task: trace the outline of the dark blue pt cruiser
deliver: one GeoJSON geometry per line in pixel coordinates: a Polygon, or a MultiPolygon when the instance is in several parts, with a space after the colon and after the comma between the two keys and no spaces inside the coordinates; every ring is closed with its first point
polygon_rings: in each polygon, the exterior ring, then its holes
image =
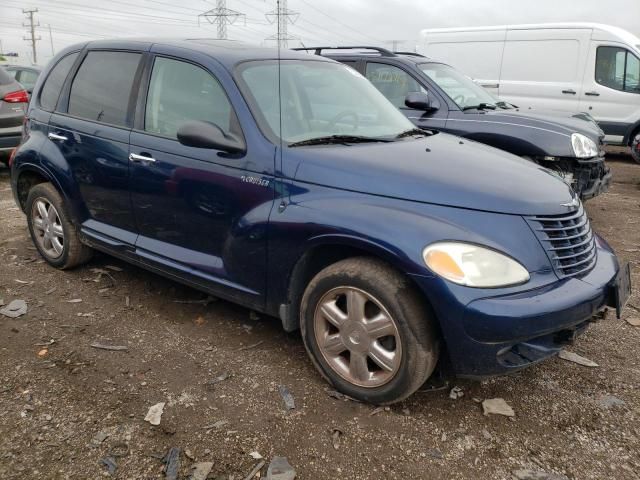
{"type": "Polygon", "coordinates": [[[22,143],[12,155],[11,180],[16,201],[26,214],[33,242],[49,264],[64,270],[88,261],[94,248],[212,294],[280,318],[286,331],[299,330],[316,369],[336,388],[353,397],[380,405],[409,397],[437,368],[461,376],[477,377],[512,372],[554,355],[608,305],[620,310],[629,296],[629,268],[620,266],[612,249],[592,231],[584,208],[569,187],[549,170],[493,148],[446,134],[418,130],[357,71],[329,59],[229,42],[140,40],[92,42],[71,47],[57,55],[38,80],[28,112],[22,143]]]}

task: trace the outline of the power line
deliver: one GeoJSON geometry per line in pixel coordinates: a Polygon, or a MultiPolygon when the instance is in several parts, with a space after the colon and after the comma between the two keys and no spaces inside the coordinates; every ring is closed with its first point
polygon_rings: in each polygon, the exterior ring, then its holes
{"type": "Polygon", "coordinates": [[[287,4],[287,0],[277,0],[277,6],[276,10],[266,13],[265,16],[270,23],[277,23],[277,33],[265,39],[268,40],[277,40],[279,48],[288,48],[288,41],[296,39],[296,37],[288,34],[288,24],[294,25],[300,16],[298,12],[288,9],[287,4]]]}
{"type": "MultiPolygon", "coordinates": [[[[349,37],[355,40],[355,43],[360,43],[363,41],[350,34],[346,34],[345,32],[336,33],[320,25],[314,23],[305,18],[302,18],[301,21],[309,25],[305,28],[312,28],[318,32],[322,32],[320,36],[326,40],[322,40],[326,43],[332,44],[336,42],[336,37],[342,36],[343,37],[349,37]]],[[[297,23],[296,28],[302,29],[301,25],[297,23]]],[[[313,32],[307,32],[308,33],[314,36],[313,32]]],[[[353,43],[354,40],[348,40],[353,43]]]]}
{"type": "MultiPolygon", "coordinates": [[[[196,23],[192,14],[178,13],[174,11],[170,11],[159,9],[153,11],[160,13],[165,13],[173,16],[166,16],[154,15],[146,13],[132,12],[124,12],[121,10],[116,10],[101,8],[99,12],[103,19],[105,14],[124,17],[128,16],[131,17],[148,18],[174,22],[180,22],[181,25],[192,24],[196,23]],[[183,19],[179,18],[174,18],[176,14],[188,17],[183,19]]],[[[56,0],[57,7],[64,7],[66,11],[71,10],[77,10],[97,14],[96,9],[89,8],[82,4],[74,3],[67,0],[56,0]]],[[[110,0],[110,4],[116,3],[131,7],[131,4],[123,1],[114,0],[110,0]]],[[[14,0],[2,0],[4,1],[14,3],[14,0]]],[[[39,7],[43,10],[49,10],[45,7],[39,7]]],[[[59,8],[52,11],[60,11],[59,8]]]]}
{"type": "Polygon", "coordinates": [[[36,42],[42,39],[40,36],[35,36],[35,27],[40,25],[39,23],[35,24],[34,21],[34,14],[38,12],[37,8],[33,9],[23,9],[22,12],[26,15],[29,22],[28,25],[23,23],[23,27],[28,27],[30,36],[28,37],[23,37],[23,40],[27,41],[31,43],[32,51],[32,60],[34,64],[37,64],[37,55],[36,42]]]}
{"type": "MultiPolygon", "coordinates": [[[[95,33],[91,34],[87,33],[79,32],[75,30],[69,30],[52,27],[51,30],[54,32],[70,35],[79,36],[89,37],[94,38],[98,37],[103,38],[109,38],[108,36],[100,34],[95,33]]],[[[0,21],[0,25],[4,25],[9,29],[18,29],[21,27],[16,27],[14,23],[8,22],[0,21]]]]}
{"type": "MultiPolygon", "coordinates": [[[[175,5],[166,0],[140,0],[150,6],[141,11],[126,9],[101,9],[99,13],[78,0],[56,0],[56,6],[66,7],[62,13],[59,8],[40,7],[40,15],[56,16],[56,20],[47,22],[52,24],[52,30],[56,32],[55,26],[61,26],[59,22],[64,22],[65,33],[72,34],[71,30],[76,31],[77,23],[66,25],[76,16],[99,20],[112,20],[119,23],[134,21],[139,24],[160,25],[182,27],[203,28],[192,13],[202,11],[188,6],[175,5]],[[150,4],[157,4],[152,8],[150,4]]],[[[223,37],[228,25],[234,22],[243,32],[257,34],[263,39],[269,34],[265,32],[259,35],[262,25],[271,25],[278,22],[278,34],[268,36],[268,40],[278,40],[280,45],[286,48],[292,39],[304,39],[315,43],[319,39],[323,42],[334,42],[338,37],[357,38],[366,36],[352,28],[340,28],[338,33],[334,29],[338,23],[346,24],[336,21],[326,25],[319,25],[305,18],[301,18],[299,13],[288,9],[287,0],[282,0],[275,11],[268,12],[265,20],[244,15],[244,28],[236,21],[241,17],[235,17],[235,11],[231,10],[228,17],[216,17],[217,9],[211,9],[213,16],[207,19],[221,28],[219,37],[223,37]]],[[[97,31],[122,35],[122,28],[111,30],[108,25],[96,23],[97,31]]],[[[232,0],[241,3],[255,12],[264,15],[264,9],[258,8],[247,0],[232,0]]],[[[111,4],[134,6],[126,0],[113,0],[111,4]]],[[[323,14],[330,19],[336,20],[304,0],[305,4],[323,14]]],[[[11,5],[19,4],[17,0],[1,0],[11,5]]],[[[83,36],[93,36],[83,32],[77,32],[83,36]]],[[[20,7],[9,6],[18,10],[20,7]]],[[[98,37],[103,35],[92,34],[98,37]]],[[[224,4],[219,7],[226,8],[224,4]]],[[[226,0],[227,5],[231,0],[226,0]]],[[[82,24],[88,26],[86,22],[82,24]]]]}
{"type": "Polygon", "coordinates": [[[234,10],[228,9],[226,6],[226,0],[216,0],[216,8],[212,9],[200,14],[198,17],[203,17],[210,23],[217,25],[217,39],[227,39],[227,25],[230,25],[234,23],[240,18],[245,16],[244,14],[234,10]]]}
{"type": "Polygon", "coordinates": [[[338,19],[332,16],[320,9],[316,7],[307,1],[305,0],[299,0],[303,3],[309,7],[323,15],[331,20],[336,23],[339,24],[364,38],[366,38],[371,41],[377,42],[378,40],[372,37],[357,30],[338,19]]]}

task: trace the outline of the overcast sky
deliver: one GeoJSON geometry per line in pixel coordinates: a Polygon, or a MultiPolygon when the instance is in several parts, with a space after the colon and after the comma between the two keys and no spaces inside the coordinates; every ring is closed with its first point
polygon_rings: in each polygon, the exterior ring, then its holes
{"type": "MultiPolygon", "coordinates": [[[[640,37],[640,0],[489,0],[289,0],[288,7],[300,14],[289,18],[296,23],[289,26],[289,34],[297,38],[289,42],[289,46],[324,44],[375,44],[387,47],[390,40],[402,40],[401,49],[414,50],[420,29],[427,28],[525,23],[582,21],[605,23],[625,28],[640,37]]],[[[0,0],[0,39],[4,52],[19,52],[25,64],[30,61],[30,46],[23,38],[27,29],[21,25],[26,20],[22,8],[38,8],[35,18],[40,24],[36,32],[42,39],[37,42],[38,64],[45,64],[52,52],[49,30],[50,25],[54,52],[72,43],[90,39],[141,36],[216,37],[216,27],[202,18],[198,21],[198,14],[215,7],[215,0],[0,0]]],[[[227,7],[247,15],[228,27],[228,38],[263,44],[266,37],[275,34],[275,27],[264,15],[275,8],[276,0],[227,0],[227,7]]]]}

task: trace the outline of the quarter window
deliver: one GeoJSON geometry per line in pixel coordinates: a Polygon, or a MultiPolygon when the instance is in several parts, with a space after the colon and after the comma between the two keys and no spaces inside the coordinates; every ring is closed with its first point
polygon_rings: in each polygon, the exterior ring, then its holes
{"type": "Polygon", "coordinates": [[[616,47],[599,47],[597,50],[596,60],[595,77],[597,83],[610,88],[622,91],[640,93],[640,60],[636,56],[625,49],[616,47]]]}
{"type": "Polygon", "coordinates": [[[49,74],[41,90],[39,101],[41,108],[48,111],[53,111],[55,108],[63,85],[65,80],[80,53],[76,52],[66,56],[58,62],[49,74]]]}
{"type": "Polygon", "coordinates": [[[413,92],[425,91],[416,80],[406,72],[395,66],[380,63],[368,62],[366,69],[366,77],[380,92],[398,108],[404,108],[405,104],[405,99],[408,93],[413,92]]]}
{"type": "Polygon", "coordinates": [[[87,55],[79,69],[72,84],[70,93],[68,113],[72,115],[90,120],[117,126],[126,126],[129,101],[136,72],[141,57],[140,53],[120,52],[91,51],[87,55]]]}
{"type": "Polygon", "coordinates": [[[231,132],[238,123],[229,101],[222,87],[216,79],[204,69],[190,63],[166,58],[158,57],[154,62],[147,99],[145,115],[145,131],[176,139],[178,130],[185,122],[197,120],[210,122],[215,124],[225,132],[231,132]]]}

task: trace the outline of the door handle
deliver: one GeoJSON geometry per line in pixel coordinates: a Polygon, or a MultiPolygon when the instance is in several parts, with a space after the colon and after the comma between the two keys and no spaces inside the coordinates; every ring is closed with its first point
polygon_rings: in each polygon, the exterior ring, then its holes
{"type": "Polygon", "coordinates": [[[66,141],[69,139],[65,136],[60,135],[53,133],[48,133],[48,135],[47,135],[49,139],[57,141],[66,141]]]}
{"type": "Polygon", "coordinates": [[[575,95],[576,93],[576,91],[572,89],[567,89],[569,90],[562,90],[563,95],[564,94],[568,94],[575,95]]]}
{"type": "Polygon", "coordinates": [[[129,156],[129,160],[132,162],[154,162],[156,161],[153,157],[144,155],[140,155],[132,153],[130,153],[129,156]]]}
{"type": "Polygon", "coordinates": [[[585,95],[590,96],[599,96],[601,95],[597,92],[593,91],[589,92],[586,92],[585,95]]]}

